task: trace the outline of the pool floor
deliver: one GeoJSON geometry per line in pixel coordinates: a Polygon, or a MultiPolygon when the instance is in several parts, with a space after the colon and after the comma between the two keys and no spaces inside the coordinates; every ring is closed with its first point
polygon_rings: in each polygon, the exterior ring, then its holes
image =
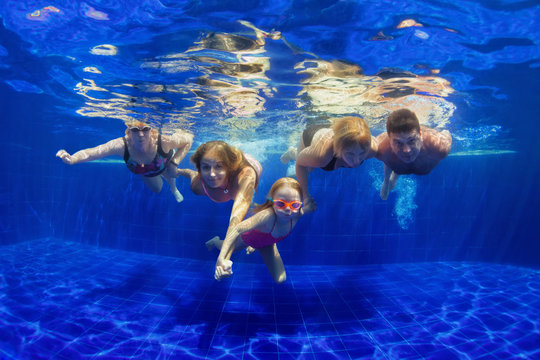
{"type": "Polygon", "coordinates": [[[287,266],[287,282],[279,285],[273,283],[264,265],[234,263],[234,277],[219,283],[213,279],[214,262],[149,255],[89,246],[55,239],[41,239],[0,247],[0,359],[337,359],[540,359],[540,271],[512,266],[480,263],[415,263],[366,266],[287,266]]]}

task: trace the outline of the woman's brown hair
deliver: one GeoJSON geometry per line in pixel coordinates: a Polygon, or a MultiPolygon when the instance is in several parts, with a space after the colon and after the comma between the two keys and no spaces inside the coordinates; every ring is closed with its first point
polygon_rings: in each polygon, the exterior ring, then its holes
{"type": "Polygon", "coordinates": [[[217,141],[210,141],[200,145],[190,159],[192,163],[196,166],[198,172],[200,173],[200,165],[202,157],[210,150],[214,150],[217,154],[220,160],[222,161],[226,171],[228,180],[230,182],[239,174],[241,170],[248,166],[254,169],[256,176],[255,188],[257,187],[259,179],[258,180],[259,175],[257,171],[244,156],[242,151],[230,145],[223,141],[215,140],[217,141]]]}
{"type": "Polygon", "coordinates": [[[342,157],[342,151],[346,148],[357,144],[366,152],[371,148],[371,134],[369,128],[364,120],[359,117],[348,116],[343,118],[335,119],[332,125],[332,129],[334,133],[334,152],[338,157],[342,157]]]}
{"type": "Polygon", "coordinates": [[[280,187],[287,185],[297,191],[300,195],[301,201],[303,202],[304,195],[301,187],[297,180],[289,177],[284,177],[277,180],[272,186],[268,193],[266,202],[262,204],[256,206],[252,212],[257,213],[268,208],[272,207],[273,203],[270,199],[273,199],[275,194],[280,187]]]}

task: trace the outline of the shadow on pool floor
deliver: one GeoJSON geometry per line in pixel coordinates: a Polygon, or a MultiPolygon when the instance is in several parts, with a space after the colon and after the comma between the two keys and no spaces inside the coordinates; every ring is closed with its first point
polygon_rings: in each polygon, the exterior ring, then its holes
{"type": "Polygon", "coordinates": [[[94,247],[51,239],[41,239],[1,247],[0,274],[0,359],[279,359],[493,359],[540,358],[540,323],[540,271],[512,266],[478,263],[415,263],[349,267],[335,266],[287,266],[287,283],[274,285],[264,265],[234,263],[234,277],[221,282],[213,281],[213,262],[148,255],[94,247]]]}

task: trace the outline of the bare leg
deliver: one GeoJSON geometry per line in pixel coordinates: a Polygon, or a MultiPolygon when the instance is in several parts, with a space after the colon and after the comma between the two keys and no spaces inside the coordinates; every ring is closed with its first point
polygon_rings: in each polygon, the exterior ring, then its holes
{"type": "Polygon", "coordinates": [[[141,177],[143,181],[154,193],[158,193],[160,192],[162,188],[163,182],[160,176],[152,177],[147,177],[141,176],[141,177]]]}
{"type": "Polygon", "coordinates": [[[276,245],[274,244],[260,249],[259,250],[262,258],[271,275],[276,283],[283,283],[286,279],[286,274],[283,262],[279,253],[276,245]]]}
{"type": "Polygon", "coordinates": [[[281,155],[280,160],[283,164],[287,164],[288,163],[292,160],[296,160],[297,156],[297,150],[296,148],[291,146],[286,152],[281,155]]]}
{"type": "Polygon", "coordinates": [[[166,175],[162,175],[165,180],[169,184],[170,190],[173,195],[178,203],[182,202],[184,198],[177,188],[176,185],[176,178],[173,178],[166,175]]]}
{"type": "Polygon", "coordinates": [[[215,247],[220,251],[224,241],[222,240],[220,240],[219,236],[215,236],[205,243],[206,246],[209,252],[210,251],[215,247]]]}
{"type": "Polygon", "coordinates": [[[393,190],[396,185],[397,180],[399,176],[394,172],[385,164],[384,167],[384,178],[383,183],[381,187],[380,194],[380,196],[382,200],[386,200],[388,198],[389,192],[393,190]]]}
{"type": "MultiPolygon", "coordinates": [[[[219,251],[222,248],[224,241],[219,238],[219,236],[216,236],[211,239],[205,243],[206,247],[210,252],[214,247],[218,249],[219,251]]],[[[238,237],[235,243],[233,252],[246,248],[247,245],[242,241],[240,237],[238,237]]]]}
{"type": "Polygon", "coordinates": [[[392,171],[392,174],[390,175],[389,186],[390,191],[391,191],[395,188],[399,175],[392,171]]]}

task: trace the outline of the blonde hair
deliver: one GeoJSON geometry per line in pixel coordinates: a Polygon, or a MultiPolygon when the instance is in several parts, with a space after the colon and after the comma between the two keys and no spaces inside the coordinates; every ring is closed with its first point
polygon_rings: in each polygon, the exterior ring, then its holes
{"type": "Polygon", "coordinates": [[[274,182],[267,195],[267,199],[265,203],[256,206],[252,212],[257,213],[273,206],[273,202],[269,199],[273,199],[275,194],[281,187],[285,186],[289,186],[298,192],[303,203],[303,197],[304,197],[302,189],[298,181],[292,178],[288,177],[283,177],[274,182]]]}
{"type": "Polygon", "coordinates": [[[344,149],[351,146],[358,145],[366,152],[371,148],[371,134],[369,128],[364,120],[360,117],[349,116],[333,120],[332,129],[334,133],[334,151],[337,156],[341,158],[344,149]]]}
{"type": "Polygon", "coordinates": [[[255,188],[258,184],[258,174],[256,170],[245,158],[242,151],[222,141],[209,141],[199,146],[190,159],[192,163],[196,166],[198,172],[200,173],[200,164],[203,156],[208,152],[212,150],[216,152],[218,157],[222,161],[227,174],[228,181],[232,181],[234,177],[238,175],[239,172],[247,166],[251,167],[255,170],[256,178],[255,188]]]}

